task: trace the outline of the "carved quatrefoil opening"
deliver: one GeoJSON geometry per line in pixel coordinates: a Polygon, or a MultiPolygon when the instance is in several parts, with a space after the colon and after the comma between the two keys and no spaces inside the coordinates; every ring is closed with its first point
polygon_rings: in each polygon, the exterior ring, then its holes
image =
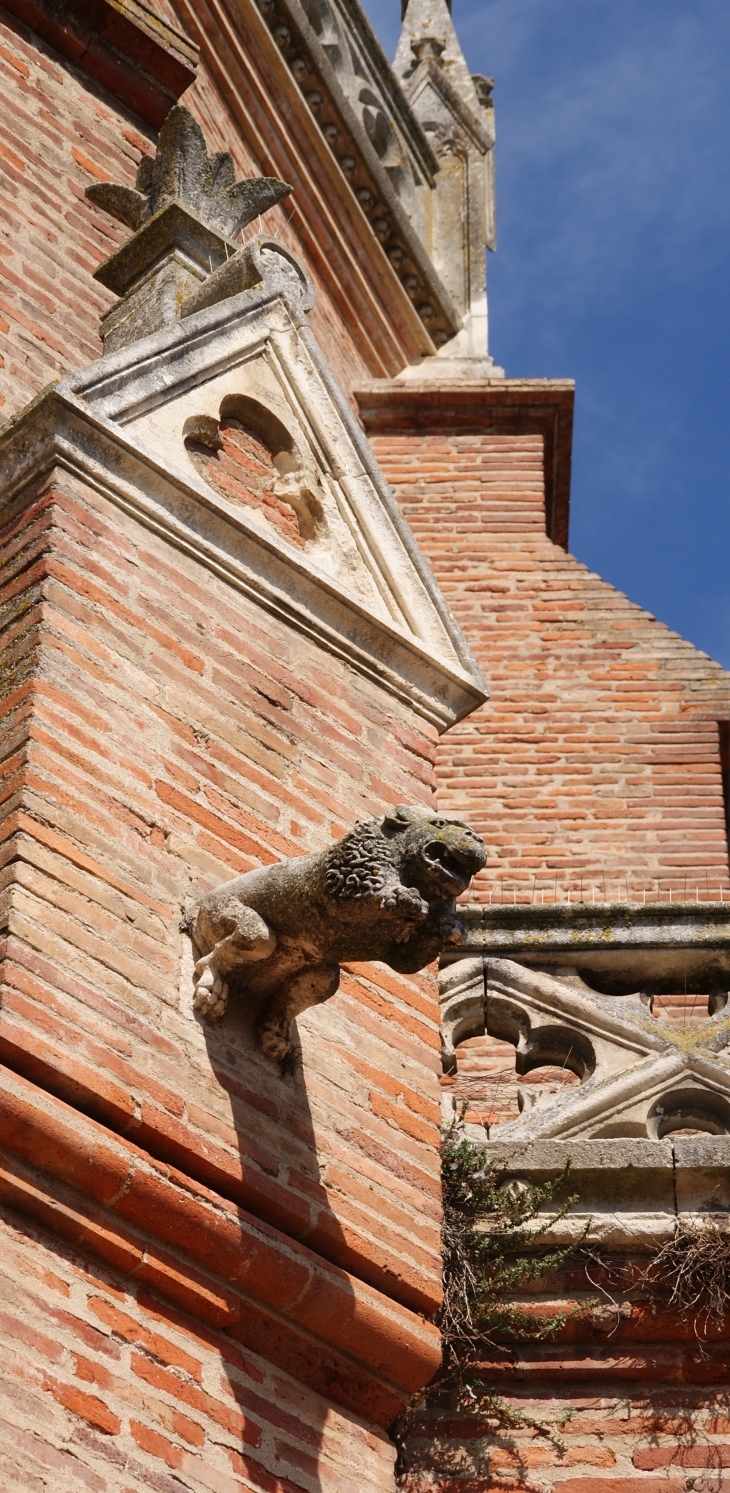
{"type": "Polygon", "coordinates": [[[573,1042],[554,1040],[542,1053],[537,1046],[530,1053],[524,1050],[518,1055],[516,1043],[486,1034],[466,1038],[456,1046],[456,1067],[449,1088],[459,1104],[468,1101],[470,1118],[489,1126],[507,1123],[546,1099],[579,1086],[585,1075],[575,1070],[584,1067],[577,1054],[570,1054],[570,1064],[565,1062],[573,1042]],[[558,1062],[553,1054],[560,1054],[558,1062]]]}
{"type": "Polygon", "coordinates": [[[316,537],[323,518],[322,506],[306,485],[301,461],[293,440],[281,421],[257,401],[243,396],[230,396],[223,400],[218,421],[210,416],[196,416],[186,421],[183,432],[186,450],[200,476],[228,502],[256,510],[290,542],[300,548],[316,537]]]}
{"type": "Polygon", "coordinates": [[[517,1006],[503,999],[492,999],[486,1003],[486,1027],[489,1035],[511,1042],[516,1049],[515,1060],[516,1072],[521,1078],[536,1069],[551,1067],[572,1072],[581,1083],[594,1072],[595,1056],[592,1045],[583,1033],[559,1024],[533,1028],[526,1013],[517,1006]]]}
{"type": "Polygon", "coordinates": [[[596,994],[577,971],[562,967],[549,973],[501,958],[465,959],[446,967],[442,976],[442,1021],[445,1072],[455,1072],[454,1097],[468,1097],[485,1122],[506,1139],[661,1139],[683,1135],[730,1136],[730,1015],[728,992],[706,980],[704,995],[681,997],[661,966],[661,950],[656,959],[664,988],[660,996],[645,988],[611,995],[596,994]],[[460,1045],[467,1036],[469,1050],[481,1042],[499,1049],[478,1073],[473,1052],[463,1064],[460,1045]],[[553,1075],[566,1069],[581,1081],[569,1086],[556,1083],[553,1075]],[[515,1048],[515,1069],[508,1067],[506,1042],[515,1048]],[[553,1070],[548,1083],[538,1076],[549,1064],[553,1070]],[[496,1077],[499,1081],[499,1104],[494,1098],[496,1077]],[[461,1089],[468,1072],[469,1094],[461,1089]]]}

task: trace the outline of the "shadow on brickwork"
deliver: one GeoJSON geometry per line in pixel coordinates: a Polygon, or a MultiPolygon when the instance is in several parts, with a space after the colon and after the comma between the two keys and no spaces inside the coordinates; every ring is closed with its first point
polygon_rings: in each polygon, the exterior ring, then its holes
{"type": "MultiPolygon", "coordinates": [[[[231,984],[228,1011],[220,1024],[202,1021],[211,1074],[230,1108],[230,1121],[236,1134],[240,1171],[240,1185],[219,1185],[219,1190],[272,1227],[319,1257],[340,1265],[346,1246],[344,1232],[327,1202],[308,1092],[300,1038],[294,1023],[292,1050],[280,1069],[260,1054],[255,1034],[257,1012],[249,996],[231,984]]],[[[264,1426],[261,1450],[241,1449],[241,1472],[255,1481],[254,1463],[260,1455],[267,1472],[282,1480],[282,1489],[304,1488],[309,1493],[324,1493],[325,1484],[318,1468],[332,1403],[345,1420],[367,1416],[354,1384],[348,1385],[334,1353],[305,1335],[303,1351],[288,1343],[286,1323],[275,1315],[254,1312],[251,1323],[232,1333],[249,1353],[253,1347],[264,1360],[270,1350],[287,1369],[273,1369],[268,1394],[228,1364],[223,1364],[232,1394],[242,1411],[264,1426]]],[[[339,1468],[340,1477],[348,1473],[345,1466],[339,1468]]],[[[353,1320],[356,1298],[352,1292],[353,1320]]]]}

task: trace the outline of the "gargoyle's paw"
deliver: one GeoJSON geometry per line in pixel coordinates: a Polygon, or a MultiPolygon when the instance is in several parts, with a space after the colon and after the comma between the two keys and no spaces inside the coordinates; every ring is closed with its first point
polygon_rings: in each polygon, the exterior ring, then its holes
{"type": "Polygon", "coordinates": [[[429,913],[429,906],[415,887],[397,886],[384,901],[383,905],[391,909],[400,911],[405,917],[418,921],[427,917],[429,913]]]}
{"type": "Polygon", "coordinates": [[[227,1005],[228,995],[228,989],[227,985],[218,972],[206,964],[202,969],[200,975],[196,977],[196,983],[193,1004],[195,1010],[200,1014],[210,1019],[219,1019],[224,1013],[227,1005]]]}
{"type": "Polygon", "coordinates": [[[441,922],[440,926],[445,944],[451,946],[461,946],[468,942],[468,929],[462,920],[458,916],[444,917],[441,922]]]}
{"type": "Polygon", "coordinates": [[[227,988],[224,984],[222,991],[218,995],[208,990],[196,990],[193,1003],[195,1012],[209,1019],[220,1019],[225,1012],[227,1005],[227,988]]]}

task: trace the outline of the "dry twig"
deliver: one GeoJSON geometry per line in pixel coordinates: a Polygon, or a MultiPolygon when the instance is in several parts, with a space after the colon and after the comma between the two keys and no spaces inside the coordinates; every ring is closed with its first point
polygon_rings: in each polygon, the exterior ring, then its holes
{"type": "Polygon", "coordinates": [[[641,1278],[641,1282],[652,1287],[669,1290],[668,1305],[677,1308],[685,1320],[692,1318],[697,1336],[706,1336],[712,1322],[718,1332],[722,1331],[724,1318],[730,1309],[730,1242],[710,1215],[700,1219],[680,1218],[676,1219],[673,1237],[664,1244],[641,1278]]]}

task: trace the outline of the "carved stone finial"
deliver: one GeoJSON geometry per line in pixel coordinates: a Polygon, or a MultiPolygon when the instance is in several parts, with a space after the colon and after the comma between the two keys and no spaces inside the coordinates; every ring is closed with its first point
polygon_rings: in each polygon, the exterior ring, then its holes
{"type": "Polygon", "coordinates": [[[94,277],[121,297],[123,302],[104,315],[101,329],[106,351],[112,351],[179,318],[185,299],[210,275],[238,251],[234,241],[241,229],[289,195],[291,187],[276,178],[253,178],[236,182],[232,155],[224,151],[209,155],[201,128],[185,106],[174,105],[160,131],[156,155],[141,158],[135,188],[111,183],[95,183],[86,189],[87,199],[134,230],[134,236],[96,270],[94,277]]]}
{"type": "Polygon", "coordinates": [[[381,818],[357,823],[351,832],[324,851],[248,872],[202,898],[190,919],[191,933],[200,956],[195,966],[195,1010],[211,1019],[223,1016],[230,994],[258,1006],[257,1031],[262,1052],[276,1062],[289,1051],[291,1021],[302,1011],[329,998],[338,988],[341,962],[380,959],[405,974],[419,971],[446,948],[462,945],[467,931],[457,913],[455,899],[487,861],[483,840],[465,824],[421,808],[399,805],[381,818]]]}
{"type": "Polygon", "coordinates": [[[438,355],[402,371],[401,378],[483,379],[502,375],[488,354],[485,248],[496,247],[494,168],[495,115],[492,93],[494,79],[471,74],[455,29],[447,0],[409,0],[393,67],[440,163],[422,232],[435,267],[463,318],[463,325],[451,341],[440,345],[438,355]]]}
{"type": "Polygon", "coordinates": [[[480,105],[484,109],[494,109],[494,104],[493,93],[495,81],[493,77],[488,77],[478,74],[473,74],[472,79],[480,105]]]}
{"type": "Polygon", "coordinates": [[[209,156],[201,128],[187,108],[178,104],[173,107],[160,130],[156,157],[143,156],[138,169],[136,188],[108,183],[96,183],[86,188],[86,197],[135,231],[171,202],[178,201],[191,208],[206,223],[231,240],[248,224],[291,192],[291,187],[276,178],[253,178],[236,182],[231,152],[218,152],[209,156]]]}

